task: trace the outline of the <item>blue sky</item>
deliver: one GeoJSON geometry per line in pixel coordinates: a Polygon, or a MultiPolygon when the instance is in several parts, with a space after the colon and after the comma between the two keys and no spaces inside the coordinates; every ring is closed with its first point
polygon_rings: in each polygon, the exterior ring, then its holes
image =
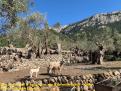
{"type": "Polygon", "coordinates": [[[121,0],[32,0],[35,1],[35,5],[33,9],[34,11],[38,11],[42,13],[47,14],[47,18],[50,26],[51,25],[52,25],[56,23],[56,22],[60,22],[63,25],[69,24],[82,20],[98,13],[112,12],[113,11],[121,10],[121,0]]]}

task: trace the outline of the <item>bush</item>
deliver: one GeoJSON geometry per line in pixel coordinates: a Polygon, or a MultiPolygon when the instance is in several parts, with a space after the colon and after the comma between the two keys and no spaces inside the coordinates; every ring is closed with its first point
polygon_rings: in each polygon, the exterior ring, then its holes
{"type": "Polygon", "coordinates": [[[117,56],[119,57],[117,57],[113,55],[105,55],[105,59],[108,61],[121,61],[121,57],[117,56]]]}
{"type": "Polygon", "coordinates": [[[117,58],[113,55],[105,55],[105,59],[108,61],[115,61],[116,59],[117,58]]]}

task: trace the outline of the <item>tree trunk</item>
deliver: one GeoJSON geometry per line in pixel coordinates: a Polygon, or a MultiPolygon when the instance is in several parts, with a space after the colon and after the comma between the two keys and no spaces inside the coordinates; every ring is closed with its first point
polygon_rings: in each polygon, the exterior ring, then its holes
{"type": "Polygon", "coordinates": [[[46,30],[45,39],[45,48],[46,50],[44,54],[48,54],[48,34],[46,30]]]}
{"type": "Polygon", "coordinates": [[[59,43],[57,44],[58,48],[58,54],[62,53],[61,52],[61,43],[59,43]]]}

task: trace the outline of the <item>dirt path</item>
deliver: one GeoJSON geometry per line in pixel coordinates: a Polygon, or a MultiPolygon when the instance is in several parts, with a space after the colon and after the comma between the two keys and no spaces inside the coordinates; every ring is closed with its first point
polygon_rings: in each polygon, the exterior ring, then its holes
{"type": "MultiPolygon", "coordinates": [[[[121,61],[116,61],[114,62],[105,62],[105,64],[103,65],[90,65],[78,64],[71,66],[64,66],[63,69],[62,74],[65,75],[73,75],[73,76],[85,74],[92,74],[101,73],[105,71],[112,70],[117,70],[121,69],[121,61]]],[[[29,77],[29,69],[24,69],[19,71],[13,72],[8,72],[0,73],[0,82],[12,82],[16,81],[20,79],[22,79],[26,77],[29,77]]],[[[40,79],[44,78],[48,78],[49,76],[45,73],[47,73],[47,65],[44,66],[44,64],[41,68],[40,66],[40,69],[38,77],[40,79]]]]}

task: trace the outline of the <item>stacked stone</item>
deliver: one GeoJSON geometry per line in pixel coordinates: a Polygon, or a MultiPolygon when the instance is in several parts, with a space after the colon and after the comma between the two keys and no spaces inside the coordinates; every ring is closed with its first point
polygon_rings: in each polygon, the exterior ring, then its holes
{"type": "Polygon", "coordinates": [[[107,79],[120,78],[121,76],[121,72],[119,71],[107,71],[109,72],[105,72],[100,74],[93,74],[92,76],[92,74],[77,76],[62,76],[52,77],[44,79],[38,80],[36,81],[32,80],[21,82],[10,83],[4,84],[6,83],[0,83],[0,91],[71,91],[69,90],[74,91],[76,88],[77,90],[78,91],[94,91],[94,86],[93,84],[107,79]],[[63,85],[64,84],[66,85],[63,85]]]}
{"type": "MultiPolygon", "coordinates": [[[[0,60],[0,72],[9,71],[10,72],[17,71],[23,69],[34,68],[39,67],[37,66],[43,67],[43,65],[47,66],[49,62],[47,61],[45,61],[41,59],[36,61],[34,60],[35,61],[30,61],[27,59],[22,62],[18,61],[13,60],[15,59],[12,59],[8,60],[0,60]],[[41,61],[40,62],[40,60],[41,60],[41,61]]],[[[23,59],[22,58],[22,60],[23,60],[23,59]]]]}
{"type": "MultiPolygon", "coordinates": [[[[42,80],[42,83],[45,84],[72,84],[72,86],[70,87],[66,87],[60,86],[61,89],[64,88],[65,90],[60,90],[63,91],[70,91],[67,89],[72,89],[73,88],[73,84],[80,84],[80,91],[94,91],[94,83],[96,83],[107,79],[120,78],[121,76],[121,75],[120,71],[116,71],[112,72],[113,71],[109,71],[107,72],[106,72],[98,74],[93,74],[92,76],[92,74],[77,76],[61,76],[53,77],[45,79],[42,80]]],[[[79,86],[76,86],[76,90],[78,87],[79,86]]]]}

